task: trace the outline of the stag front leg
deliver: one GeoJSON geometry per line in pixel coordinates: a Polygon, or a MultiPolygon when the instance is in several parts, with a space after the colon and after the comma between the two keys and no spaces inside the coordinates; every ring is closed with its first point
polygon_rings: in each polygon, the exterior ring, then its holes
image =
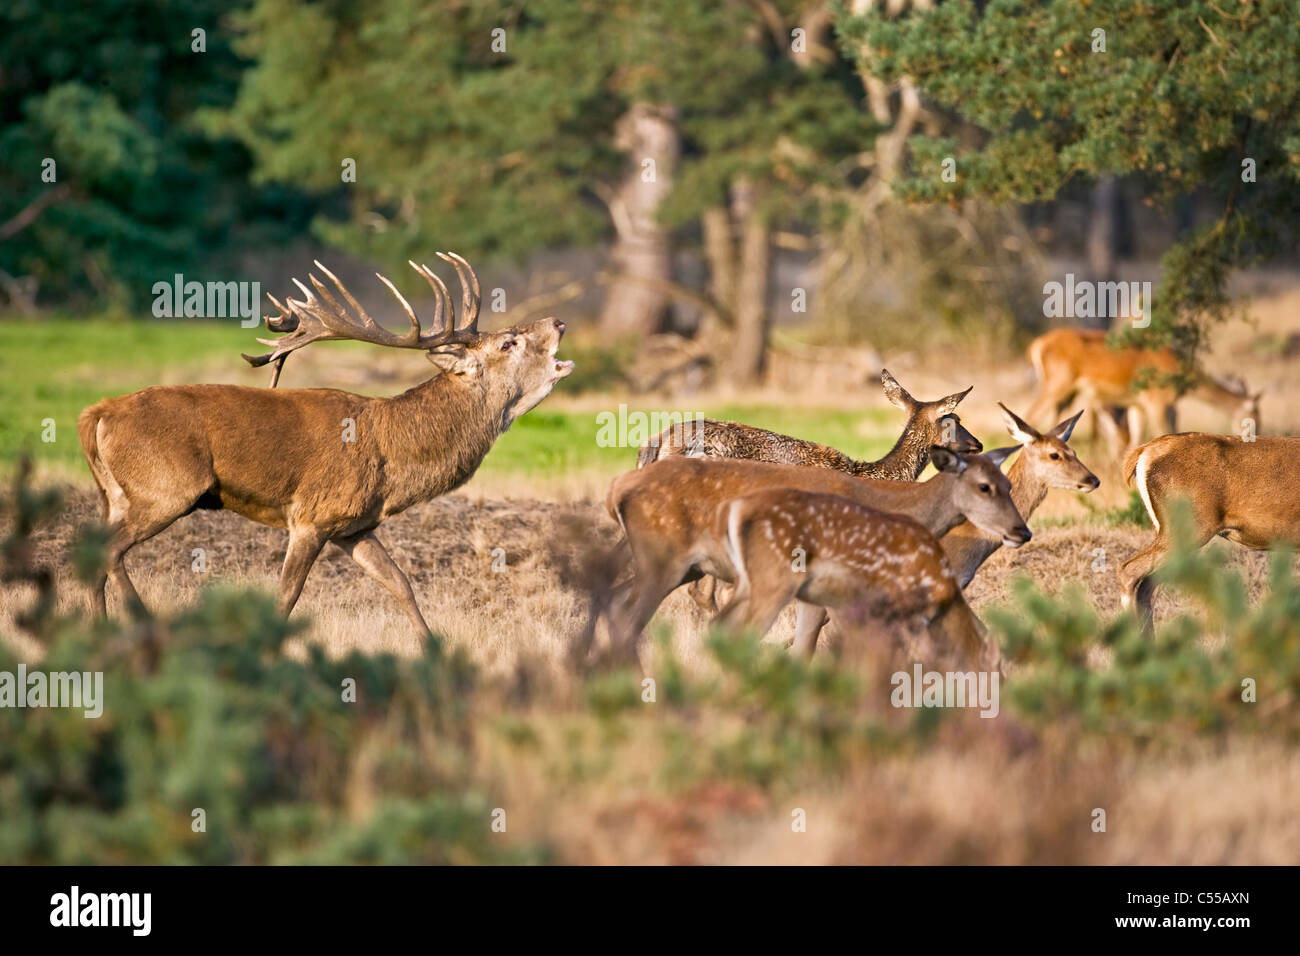
{"type": "Polygon", "coordinates": [[[371,577],[383,585],[402,607],[418,632],[426,638],[432,638],[432,633],[420,610],[408,578],[396,564],[372,531],[346,538],[334,539],[335,543],[350,555],[357,564],[371,577]]]}
{"type": "Polygon", "coordinates": [[[299,526],[290,528],[290,536],[279,584],[278,608],[281,616],[288,617],[296,603],[309,573],[325,542],[324,538],[315,528],[299,526]]]}

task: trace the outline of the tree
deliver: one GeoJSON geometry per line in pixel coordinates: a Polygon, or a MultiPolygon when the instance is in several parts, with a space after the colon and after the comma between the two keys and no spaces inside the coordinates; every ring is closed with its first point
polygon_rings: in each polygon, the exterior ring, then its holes
{"type": "Polygon", "coordinates": [[[195,124],[199,109],[232,100],[242,65],[227,43],[219,19],[230,5],[210,0],[137,0],[92,6],[70,0],[17,0],[0,9],[0,279],[11,300],[31,307],[33,285],[48,299],[88,294],[134,306],[148,300],[153,281],[196,266],[237,242],[241,228],[278,220],[280,230],[293,231],[303,205],[290,194],[245,189],[249,158],[238,144],[208,137],[195,124]]]}
{"type": "Polygon", "coordinates": [[[1300,196],[1300,68],[1293,53],[1300,43],[1300,22],[1288,0],[1226,5],[1206,0],[1095,0],[1087,5],[1068,0],[992,0],[986,4],[954,2],[896,17],[871,6],[840,20],[841,34],[860,46],[875,73],[888,79],[910,78],[937,108],[954,111],[982,131],[978,139],[941,135],[914,138],[902,194],[911,199],[953,202],[970,197],[1022,202],[1052,199],[1070,181],[1138,174],[1152,201],[1171,201],[1196,189],[1218,197],[1222,207],[1217,221],[1182,238],[1166,252],[1150,328],[1135,337],[1176,347],[1190,361],[1211,325],[1230,311],[1226,283],[1231,268],[1294,246],[1300,196]],[[955,160],[956,180],[948,182],[939,174],[946,157],[955,160]]]}

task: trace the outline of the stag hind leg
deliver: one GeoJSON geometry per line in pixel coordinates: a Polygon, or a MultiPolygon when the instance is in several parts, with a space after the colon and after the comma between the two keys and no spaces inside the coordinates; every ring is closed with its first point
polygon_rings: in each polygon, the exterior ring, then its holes
{"type": "Polygon", "coordinates": [[[420,610],[408,578],[388,553],[372,530],[358,535],[333,539],[334,543],[344,550],[369,576],[380,583],[399,603],[418,632],[426,638],[432,638],[432,633],[420,610]]]}

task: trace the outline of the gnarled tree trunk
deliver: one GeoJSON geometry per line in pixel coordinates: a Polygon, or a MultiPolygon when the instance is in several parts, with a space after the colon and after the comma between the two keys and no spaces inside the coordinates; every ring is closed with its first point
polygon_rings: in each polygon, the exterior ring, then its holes
{"type": "Polygon", "coordinates": [[[729,376],[736,385],[753,385],[760,383],[764,369],[770,320],[767,297],[771,262],[771,250],[769,228],[758,208],[758,197],[754,185],[746,180],[740,180],[733,186],[732,195],[733,216],[740,241],[739,264],[736,277],[735,320],[735,337],[729,376]]]}
{"type": "Polygon", "coordinates": [[[611,255],[613,278],[602,311],[602,327],[611,334],[651,335],[665,328],[670,300],[658,284],[672,281],[671,248],[668,231],[658,220],[658,210],[670,192],[680,152],[680,136],[673,107],[636,102],[620,119],[615,130],[615,146],[629,155],[627,173],[617,187],[603,195],[613,219],[616,236],[611,255]]]}

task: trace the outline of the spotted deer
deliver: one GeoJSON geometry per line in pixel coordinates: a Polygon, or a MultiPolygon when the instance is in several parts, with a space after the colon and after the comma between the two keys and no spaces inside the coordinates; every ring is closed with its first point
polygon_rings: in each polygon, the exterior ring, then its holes
{"type": "MultiPolygon", "coordinates": [[[[1015,448],[998,449],[981,455],[959,455],[939,446],[930,450],[938,474],[923,483],[856,478],[835,470],[729,459],[702,459],[674,456],[614,479],[607,497],[607,508],[624,532],[633,574],[614,599],[612,630],[616,641],[631,648],[663,599],[679,586],[707,573],[732,583],[736,573],[716,525],[718,510],[741,495],[771,488],[784,488],[838,495],[866,507],[910,517],[938,538],[967,519],[1017,547],[1032,537],[1011,499],[1009,482],[998,466],[1015,448]]],[[[807,606],[800,604],[801,619],[807,606]]]]}
{"type": "MultiPolygon", "coordinates": [[[[660,459],[675,456],[740,459],[833,469],[856,477],[908,481],[915,480],[930,461],[930,449],[937,445],[961,454],[982,452],[982,443],[966,430],[954,410],[973,387],[933,401],[916,400],[886,368],[880,372],[883,391],[890,402],[909,416],[895,446],[883,457],[875,461],[856,460],[833,447],[734,422],[700,419],[672,425],[643,443],[638,454],[638,468],[660,459]]],[[[718,587],[715,579],[707,576],[690,584],[691,596],[708,615],[718,611],[718,587]]]]}
{"type": "Polygon", "coordinates": [[[1300,548],[1300,489],[1296,481],[1296,462],[1300,452],[1300,437],[1257,437],[1249,442],[1237,437],[1198,433],[1184,433],[1160,437],[1131,451],[1122,465],[1126,483],[1138,491],[1156,531],[1152,542],[1121,565],[1118,575],[1124,605],[1135,609],[1145,630],[1152,630],[1153,575],[1175,546],[1169,519],[1176,501],[1185,501],[1191,521],[1192,545],[1199,548],[1217,535],[1251,550],[1264,550],[1280,545],[1300,548]]]}
{"type": "Polygon", "coordinates": [[[891,451],[877,461],[858,461],[832,447],[735,422],[699,419],[672,425],[645,441],[639,450],[637,468],[671,456],[739,459],[834,469],[857,477],[914,481],[929,463],[931,446],[941,446],[958,453],[981,452],[982,444],[964,428],[954,410],[972,388],[930,402],[915,400],[886,369],[881,372],[882,385],[889,401],[909,415],[906,425],[891,451]]]}
{"type": "MultiPolygon", "coordinates": [[[[1141,441],[1147,426],[1157,434],[1176,432],[1176,403],[1180,397],[1174,387],[1158,384],[1158,379],[1179,370],[1179,360],[1171,349],[1110,348],[1105,331],[1061,327],[1036,338],[1030,345],[1027,353],[1039,382],[1040,392],[1025,418],[1032,423],[1060,412],[1073,397],[1076,404],[1097,412],[1097,421],[1106,433],[1112,454],[1117,458],[1141,441]],[[1110,413],[1112,406],[1127,409],[1126,429],[1122,431],[1110,413]],[[1139,389],[1136,385],[1145,377],[1157,379],[1139,389]]],[[[1260,404],[1262,392],[1252,392],[1241,380],[1220,380],[1199,372],[1199,378],[1187,395],[1212,405],[1230,414],[1234,431],[1248,426],[1254,434],[1260,431],[1260,404]]]]}
{"type": "MultiPolygon", "coordinates": [[[[1042,502],[1051,488],[1091,493],[1101,482],[1079,459],[1067,443],[1083,411],[1061,422],[1047,433],[1040,433],[999,402],[1004,422],[1011,436],[1021,444],[1019,453],[1007,472],[1012,500],[1026,522],[1042,502]]],[[[941,542],[949,563],[962,588],[966,588],[982,564],[1003,545],[1000,539],[968,523],[952,530],[941,542]]]]}
{"type": "MultiPolygon", "coordinates": [[[[927,629],[936,649],[956,651],[965,661],[996,670],[999,656],[963,597],[962,590],[937,538],[913,519],[864,507],[841,496],[790,489],[774,488],[743,495],[718,509],[716,535],[723,539],[738,584],[718,623],[731,628],[745,627],[764,635],[790,600],[827,609],[845,640],[901,625],[919,623],[927,629]],[[842,618],[839,609],[856,611],[842,618]]],[[[810,658],[816,649],[817,630],[797,639],[793,652],[810,658]]]]}
{"type": "Polygon", "coordinates": [[[435,304],[430,330],[425,331],[410,304],[385,277],[379,276],[409,317],[409,330],[395,334],[377,324],[336,277],[317,261],[334,290],[312,274],[310,288],[294,279],[305,298],[271,299],[280,312],[264,321],[279,338],[259,340],[273,349],[261,356],[243,356],[255,367],[274,365],[271,389],[218,385],[158,386],[102,401],[82,411],[79,434],[112,533],[106,571],[93,586],[94,611],[106,613],[106,582],[111,577],[129,608],[141,605],[124,563],[128,551],[197,509],[228,509],[264,525],[287,529],[289,538],[279,583],[279,611],[288,616],[321,549],[335,543],[395,597],[422,635],[429,632],[408,580],[376,537],[375,528],[386,518],[467,482],[502,431],[545,398],[574,365],[554,358],[566,326],[551,318],[491,333],[477,330],[481,291],[474,271],[459,255],[439,254],[454,265],[463,290],[459,319],[454,315],[445,284],[427,266],[410,264],[433,288],[435,304]],[[313,342],[342,339],[423,351],[442,371],[422,384],[391,398],[368,397],[331,389],[274,389],[287,356],[313,342]]]}

